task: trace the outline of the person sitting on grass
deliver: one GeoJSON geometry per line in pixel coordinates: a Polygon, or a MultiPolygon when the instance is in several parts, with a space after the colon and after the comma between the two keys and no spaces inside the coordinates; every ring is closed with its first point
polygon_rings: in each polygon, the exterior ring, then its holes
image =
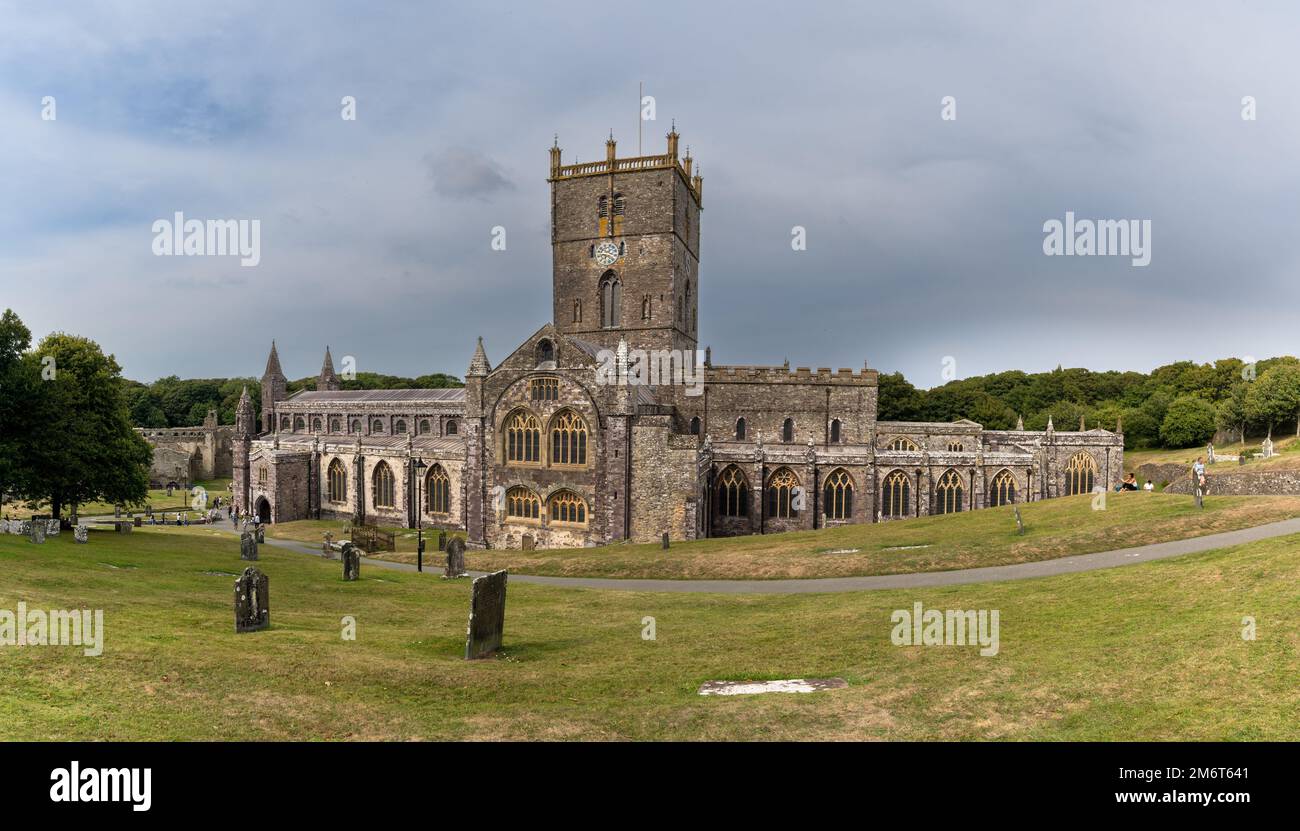
{"type": "Polygon", "coordinates": [[[1132,491],[1136,491],[1139,489],[1136,481],[1135,474],[1129,473],[1122,483],[1123,490],[1132,491]]]}
{"type": "Polygon", "coordinates": [[[1154,488],[1152,481],[1148,478],[1143,486],[1143,490],[1149,492],[1153,492],[1154,488]]]}

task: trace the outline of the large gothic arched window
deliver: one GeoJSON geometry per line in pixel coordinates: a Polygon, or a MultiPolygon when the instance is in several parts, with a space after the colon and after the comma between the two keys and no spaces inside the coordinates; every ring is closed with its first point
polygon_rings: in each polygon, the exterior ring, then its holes
{"type": "Polygon", "coordinates": [[[563,466],[585,466],[587,462],[588,431],[585,421],[576,413],[570,410],[564,410],[558,414],[552,422],[551,433],[551,464],[563,466]]]}
{"type": "Polygon", "coordinates": [[[799,481],[793,472],[787,468],[780,468],[769,478],[767,486],[767,495],[768,515],[775,518],[797,518],[799,513],[799,504],[796,496],[799,486],[799,481]]]}
{"type": "Polygon", "coordinates": [[[553,523],[580,525],[587,523],[588,515],[586,502],[579,496],[571,491],[564,490],[558,492],[550,497],[548,509],[549,521],[553,523]]]}
{"type": "Polygon", "coordinates": [[[330,463],[328,470],[328,500],[333,503],[342,503],[347,501],[347,479],[346,466],[337,458],[330,463]]]}
{"type": "Polygon", "coordinates": [[[531,520],[538,520],[540,516],[540,500],[536,494],[524,487],[515,487],[506,492],[506,509],[507,517],[514,519],[531,520]]]}
{"type": "Polygon", "coordinates": [[[1009,470],[1004,469],[995,476],[990,484],[987,498],[989,507],[996,507],[1002,505],[1016,503],[1016,490],[1014,478],[1009,470]]]}
{"type": "Polygon", "coordinates": [[[381,461],[376,467],[373,474],[373,499],[375,507],[391,508],[395,506],[395,487],[394,476],[391,469],[386,462],[381,461]]]}
{"type": "Polygon", "coordinates": [[[507,463],[540,463],[540,423],[535,415],[525,410],[518,410],[507,417],[505,424],[505,455],[507,463]]]}
{"type": "Polygon", "coordinates": [[[853,481],[849,474],[843,469],[838,469],[825,479],[823,499],[824,507],[824,512],[827,519],[844,520],[852,518],[853,502],[853,481]]]}
{"type": "Polygon", "coordinates": [[[428,513],[450,513],[450,482],[447,474],[440,464],[433,464],[426,476],[426,504],[428,513]]]}
{"type": "Polygon", "coordinates": [[[1065,496],[1089,493],[1093,490],[1097,467],[1095,461],[1091,455],[1084,451],[1079,451],[1068,462],[1065,469],[1065,496]]]}
{"type": "Polygon", "coordinates": [[[904,517],[908,515],[910,502],[910,483],[906,474],[900,470],[895,470],[886,476],[882,484],[881,493],[881,515],[885,517],[904,517]]]}
{"type": "Polygon", "coordinates": [[[726,468],[718,478],[717,482],[718,512],[721,516],[732,517],[747,517],[749,513],[749,485],[744,475],[734,464],[726,468]]]}
{"type": "Polygon", "coordinates": [[[963,510],[963,503],[964,489],[961,476],[955,469],[948,469],[940,478],[935,488],[934,505],[934,513],[939,514],[955,513],[963,510]]]}

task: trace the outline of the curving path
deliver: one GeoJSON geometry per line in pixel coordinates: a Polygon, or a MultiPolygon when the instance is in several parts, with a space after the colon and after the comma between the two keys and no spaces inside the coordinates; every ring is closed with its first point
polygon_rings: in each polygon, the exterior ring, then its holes
{"type": "MultiPolygon", "coordinates": [[[[958,570],[870,576],[767,580],[687,580],[560,577],[510,574],[510,581],[569,588],[650,592],[747,594],[797,594],[936,587],[1043,577],[1096,570],[1168,558],[1292,534],[1300,534],[1300,517],[1248,528],[1167,542],[1034,562],[958,570]]],[[[266,544],[320,557],[320,547],[292,541],[276,540],[268,537],[266,544]]],[[[413,572],[416,566],[362,557],[364,563],[378,567],[413,572]]],[[[432,557],[426,557],[426,572],[435,575],[441,572],[438,554],[435,550],[432,557]]],[[[228,524],[219,523],[216,528],[236,533],[228,524]]],[[[476,577],[484,572],[471,572],[476,577]]]]}

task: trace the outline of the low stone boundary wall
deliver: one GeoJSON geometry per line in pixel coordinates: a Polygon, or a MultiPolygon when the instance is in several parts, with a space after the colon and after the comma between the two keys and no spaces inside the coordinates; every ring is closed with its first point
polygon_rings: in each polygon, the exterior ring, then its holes
{"type": "MultiPolygon", "coordinates": [[[[1207,471],[1208,495],[1300,495],[1300,470],[1282,470],[1276,471],[1239,472],[1218,474],[1207,471]]],[[[1164,488],[1166,493],[1192,494],[1193,490],[1190,474],[1164,488]]]]}
{"type": "Polygon", "coordinates": [[[1159,464],[1155,463],[1147,463],[1138,467],[1133,471],[1140,487],[1148,480],[1157,485],[1174,483],[1184,479],[1190,481],[1190,465],[1174,463],[1159,464]]]}

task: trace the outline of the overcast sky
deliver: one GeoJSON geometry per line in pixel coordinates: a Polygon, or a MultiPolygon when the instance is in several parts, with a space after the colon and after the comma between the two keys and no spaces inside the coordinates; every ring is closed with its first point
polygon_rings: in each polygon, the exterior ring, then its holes
{"type": "Polygon", "coordinates": [[[56,329],[94,337],[135,378],[260,375],[273,337],[290,378],[316,373],[326,344],[364,369],[395,374],[464,373],[478,334],[495,362],[550,318],[547,150],[557,132],[566,162],[600,159],[611,127],[625,156],[636,153],[638,81],[656,98],[657,120],[644,123],[644,152],[660,152],[672,117],[704,172],[699,331],[717,363],[766,363],[901,370],[918,386],[938,385],[947,355],[961,377],[1014,368],[1037,372],[1061,365],[1143,370],[1174,360],[1295,353],[1300,321],[1299,49],[1300,10],[1287,3],[739,3],[567,4],[213,2],[0,3],[0,307],[13,306],[38,338],[56,329]],[[1042,224],[1069,211],[1081,218],[1151,220],[1151,265],[1134,268],[1127,257],[1046,257],[1042,224]],[[243,268],[236,257],[154,256],[152,224],[179,211],[198,219],[260,219],[261,264],[243,268]],[[807,228],[807,251],[791,250],[791,227],[807,228]],[[356,121],[340,118],[342,97],[356,97],[356,121]],[[507,229],[506,251],[491,249],[493,226],[507,229]],[[956,121],[941,118],[943,97],[956,99],[956,121]],[[1256,99],[1257,119],[1242,119],[1243,96],[1256,99]],[[44,97],[54,97],[56,120],[42,119],[44,97]]]}

